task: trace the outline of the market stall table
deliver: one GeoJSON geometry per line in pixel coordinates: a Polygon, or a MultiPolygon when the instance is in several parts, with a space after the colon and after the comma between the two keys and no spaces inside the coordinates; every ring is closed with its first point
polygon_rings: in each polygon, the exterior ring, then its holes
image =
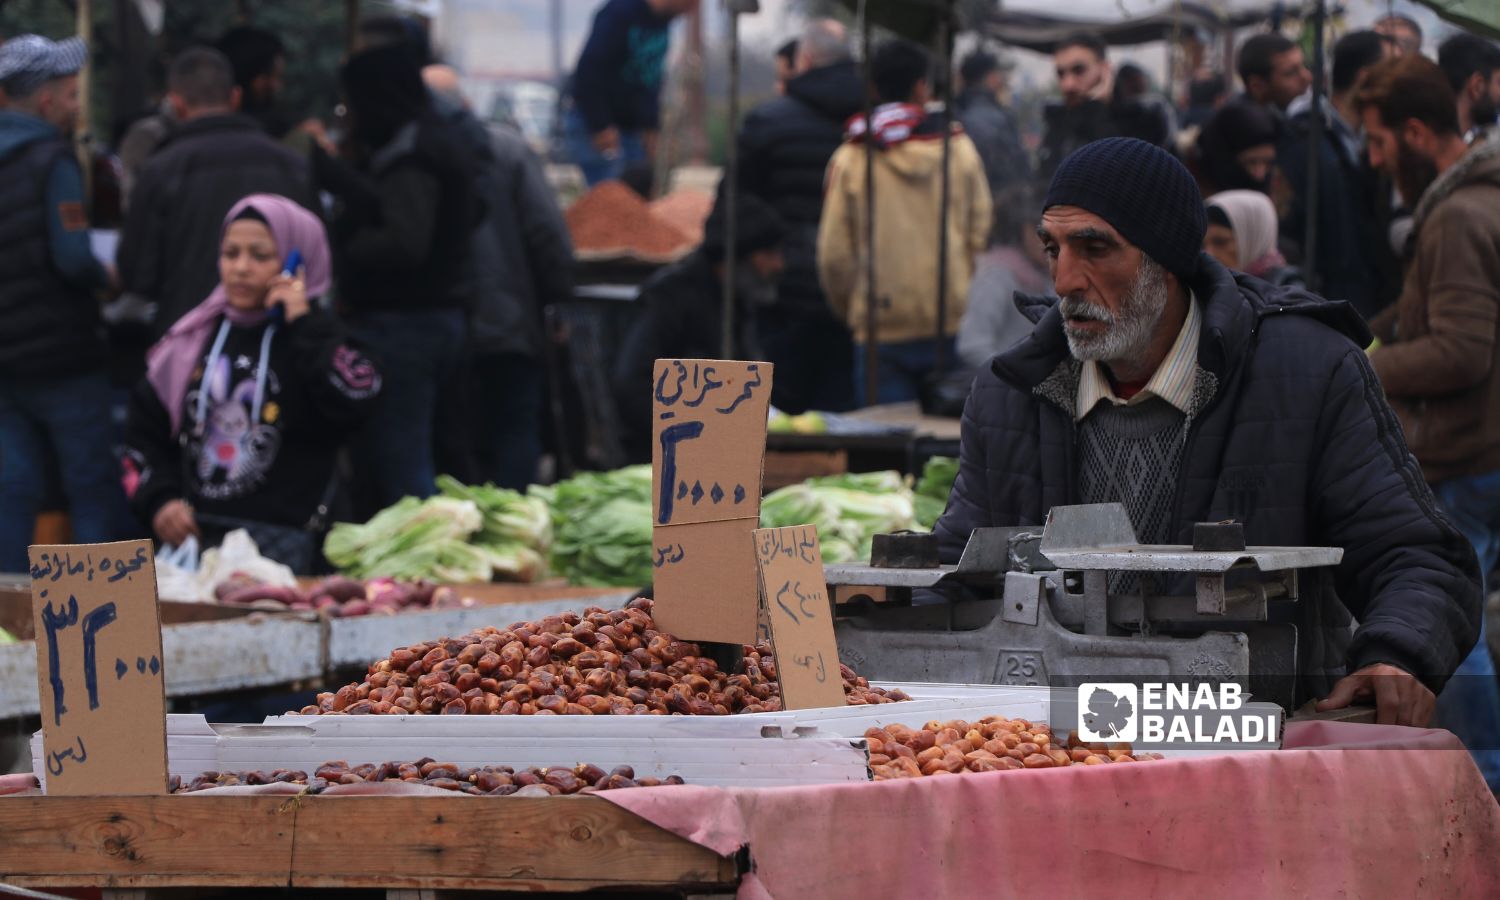
{"type": "Polygon", "coordinates": [[[1019,885],[1061,896],[1242,897],[1287,896],[1500,896],[1500,811],[1462,747],[1448,732],[1320,722],[1288,724],[1283,750],[1121,765],[991,773],[811,787],[743,789],[686,786],[612,791],[595,797],[197,796],[113,798],[53,798],[29,795],[0,798],[0,882],[29,886],[187,887],[260,886],[581,890],[625,886],[695,891],[738,889],[741,898],[971,896],[993,885],[1019,885]]]}
{"type": "Polygon", "coordinates": [[[824,415],[828,425],[827,431],[817,433],[771,432],[766,437],[765,487],[770,490],[817,476],[890,469],[918,473],[926,459],[934,455],[957,456],[960,430],[959,419],[924,415],[915,401],[870,407],[849,413],[824,415]]]}
{"type": "MultiPolygon", "coordinates": [[[[478,605],[460,608],[415,610],[394,615],[375,615],[330,619],[306,612],[270,612],[206,603],[160,602],[166,690],[168,698],[196,697],[238,690],[271,688],[322,679],[341,667],[362,666],[409,641],[462,633],[486,625],[498,625],[555,614],[589,603],[623,604],[631,594],[616,588],[592,588],[561,585],[495,584],[462,586],[462,592],[477,599],[478,605]]],[[[24,640],[0,646],[0,721],[38,714],[39,707],[35,643],[30,640],[32,604],[29,582],[0,584],[0,628],[8,625],[24,640]]]]}

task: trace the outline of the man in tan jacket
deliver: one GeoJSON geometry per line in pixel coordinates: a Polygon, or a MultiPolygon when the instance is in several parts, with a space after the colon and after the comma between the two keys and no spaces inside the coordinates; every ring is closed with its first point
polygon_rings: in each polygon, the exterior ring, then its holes
{"type": "MultiPolygon", "coordinates": [[[[875,225],[875,271],[880,403],[917,399],[925,378],[934,373],[936,353],[939,221],[942,191],[943,136],[941,116],[927,114],[923,106],[929,98],[930,56],[916,44],[896,39],[878,47],[871,60],[871,76],[880,104],[873,112],[875,225]]],[[[820,280],[833,310],[845,317],[860,344],[867,339],[865,231],[869,199],[865,196],[866,136],[863,114],[850,119],[846,143],[835,152],[828,167],[817,249],[820,280]]],[[[951,364],[955,357],[952,337],[962,316],[976,257],[987,245],[992,219],[991,201],[981,158],[969,138],[955,127],[951,146],[944,360],[951,364]]],[[[864,386],[864,349],[856,347],[856,390],[864,386]]]]}
{"type": "MultiPolygon", "coordinates": [[[[1370,360],[1400,420],[1408,443],[1443,510],[1476,547],[1482,577],[1489,577],[1500,556],[1500,285],[1500,144],[1485,141],[1470,147],[1463,141],[1453,94],[1439,65],[1421,56],[1405,56],[1372,68],[1358,99],[1372,163],[1392,176],[1406,204],[1415,208],[1406,277],[1398,302],[1371,322],[1378,341],[1370,360]]],[[[1500,792],[1500,689],[1482,628],[1480,640],[1438,698],[1438,722],[1463,738],[1492,789],[1500,792]]]]}

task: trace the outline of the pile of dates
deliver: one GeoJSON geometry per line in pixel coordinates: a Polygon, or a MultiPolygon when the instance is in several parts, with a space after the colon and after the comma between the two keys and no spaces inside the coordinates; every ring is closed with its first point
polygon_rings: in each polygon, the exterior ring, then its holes
{"type": "Polygon", "coordinates": [[[236,773],[206,772],[186,782],[178,776],[171,777],[171,793],[189,793],[218,787],[280,783],[305,785],[304,793],[317,794],[331,786],[392,781],[419,784],[473,795],[502,796],[525,791],[529,795],[572,795],[627,788],[683,784],[684,780],[675,774],[662,779],[647,777],[637,778],[632,767],[620,766],[607,773],[599,766],[584,764],[571,769],[565,767],[533,768],[517,771],[507,766],[468,768],[424,758],[414,762],[390,762],[352,766],[343,761],[323,763],[310,777],[307,772],[281,769],[267,773],[259,771],[236,773]]]}
{"type": "MultiPolygon", "coordinates": [[[[424,642],[398,649],[369,668],[365,681],[317,695],[316,703],[300,709],[300,714],[641,715],[720,715],[777,711],[781,709],[776,663],[768,644],[744,647],[743,673],[726,674],[695,645],[655,630],[649,599],[639,598],[620,610],[586,609],[582,615],[571,612],[501,629],[483,628],[461,637],[424,642]]],[[[854,706],[911,699],[903,692],[872,687],[848,667],[840,665],[847,702],[854,706]]]]}
{"type": "Polygon", "coordinates": [[[1136,762],[1162,759],[1160,754],[1148,753],[1134,754],[1129,743],[1083,743],[1073,731],[1065,743],[1055,743],[1050,726],[992,715],[973,724],[965,721],[928,722],[919,730],[896,724],[866,730],[865,737],[869,745],[870,767],[876,780],[1021,769],[1136,762]]]}

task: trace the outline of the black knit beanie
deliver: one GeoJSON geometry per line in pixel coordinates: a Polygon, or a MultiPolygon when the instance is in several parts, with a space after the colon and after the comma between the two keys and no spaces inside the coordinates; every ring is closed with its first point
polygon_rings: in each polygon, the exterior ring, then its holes
{"type": "Polygon", "coordinates": [[[1053,178],[1042,207],[1074,206],[1100,216],[1128,241],[1180,279],[1194,275],[1206,230],[1204,202],[1193,176],[1175,157],[1155,145],[1132,138],[1111,138],[1088,143],[1064,159],[1053,178]]]}

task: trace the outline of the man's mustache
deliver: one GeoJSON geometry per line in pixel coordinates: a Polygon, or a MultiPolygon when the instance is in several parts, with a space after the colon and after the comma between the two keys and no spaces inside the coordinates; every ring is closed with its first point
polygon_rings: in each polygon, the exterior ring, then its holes
{"type": "Polygon", "coordinates": [[[1061,312],[1065,318],[1099,321],[1108,324],[1114,324],[1114,316],[1105,308],[1091,303],[1081,297],[1069,296],[1061,300],[1061,312]]]}

